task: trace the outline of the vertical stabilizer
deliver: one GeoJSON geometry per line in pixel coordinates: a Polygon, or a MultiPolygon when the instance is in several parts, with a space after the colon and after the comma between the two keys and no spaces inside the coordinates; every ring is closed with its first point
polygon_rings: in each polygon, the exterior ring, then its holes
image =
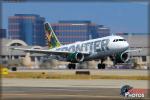
{"type": "Polygon", "coordinates": [[[59,47],[61,45],[53,30],[50,24],[49,23],[45,23],[44,26],[46,38],[48,45],[50,49],[57,47],[59,47]]]}

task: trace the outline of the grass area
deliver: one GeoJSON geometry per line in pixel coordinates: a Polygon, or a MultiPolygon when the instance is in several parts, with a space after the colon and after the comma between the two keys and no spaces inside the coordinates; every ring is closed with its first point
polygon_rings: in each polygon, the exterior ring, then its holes
{"type": "Polygon", "coordinates": [[[150,77],[148,76],[124,76],[118,75],[120,76],[116,75],[82,75],[70,74],[54,73],[38,72],[8,72],[10,73],[6,75],[2,75],[2,78],[32,78],[39,79],[37,78],[50,79],[122,79],[137,80],[150,80],[150,77]]]}

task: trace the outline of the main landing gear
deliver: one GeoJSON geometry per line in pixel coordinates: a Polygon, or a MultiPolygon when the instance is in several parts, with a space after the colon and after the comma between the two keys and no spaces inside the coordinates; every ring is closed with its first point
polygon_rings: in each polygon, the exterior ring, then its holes
{"type": "Polygon", "coordinates": [[[101,63],[98,63],[97,68],[100,69],[105,69],[106,65],[104,63],[103,65],[104,58],[103,60],[102,58],[101,63]]]}
{"type": "Polygon", "coordinates": [[[69,63],[67,67],[69,68],[67,69],[76,69],[76,64],[74,63],[69,63]]]}
{"type": "Polygon", "coordinates": [[[105,69],[105,66],[107,65],[99,63],[97,66],[98,66],[98,69],[105,69]]]}
{"type": "MultiPolygon", "coordinates": [[[[106,66],[107,65],[102,62],[105,60],[101,60],[101,63],[98,63],[97,66],[98,69],[105,69],[106,66]]],[[[69,69],[76,69],[76,63],[69,63],[67,67],[69,69]]]]}

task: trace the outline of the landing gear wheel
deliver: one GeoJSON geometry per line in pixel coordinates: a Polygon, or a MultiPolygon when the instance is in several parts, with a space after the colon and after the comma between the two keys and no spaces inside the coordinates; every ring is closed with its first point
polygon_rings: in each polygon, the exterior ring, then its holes
{"type": "Polygon", "coordinates": [[[68,69],[76,69],[76,64],[74,64],[70,63],[69,65],[68,63],[68,69]]]}
{"type": "Polygon", "coordinates": [[[105,69],[105,64],[99,64],[97,65],[98,69],[105,69]]]}

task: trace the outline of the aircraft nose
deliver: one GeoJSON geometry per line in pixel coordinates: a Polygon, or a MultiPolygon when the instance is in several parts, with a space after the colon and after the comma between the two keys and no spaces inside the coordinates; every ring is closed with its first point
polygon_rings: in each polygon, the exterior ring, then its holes
{"type": "Polygon", "coordinates": [[[110,45],[110,49],[111,48],[115,50],[119,50],[123,51],[128,49],[129,47],[129,43],[126,41],[122,41],[124,42],[112,42],[114,43],[110,45]]]}
{"type": "Polygon", "coordinates": [[[129,43],[127,42],[125,42],[123,48],[128,49],[129,47],[129,43]]]}

